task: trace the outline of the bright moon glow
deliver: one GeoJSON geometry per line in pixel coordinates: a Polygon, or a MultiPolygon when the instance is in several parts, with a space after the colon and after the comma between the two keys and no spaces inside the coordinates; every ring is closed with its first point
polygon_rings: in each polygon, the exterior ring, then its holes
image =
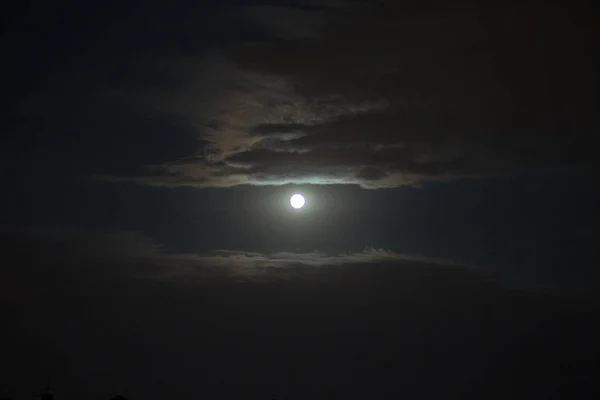
{"type": "Polygon", "coordinates": [[[290,199],[290,203],[293,208],[298,209],[302,208],[305,204],[305,198],[300,194],[294,194],[290,199]]]}

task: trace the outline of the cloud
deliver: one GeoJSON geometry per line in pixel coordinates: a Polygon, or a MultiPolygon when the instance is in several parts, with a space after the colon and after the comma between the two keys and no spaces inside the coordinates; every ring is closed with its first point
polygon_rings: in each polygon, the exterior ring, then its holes
{"type": "Polygon", "coordinates": [[[130,231],[92,233],[69,229],[61,230],[45,228],[6,230],[2,232],[2,245],[14,261],[5,264],[15,266],[13,273],[33,277],[31,268],[55,268],[65,273],[74,274],[94,280],[98,276],[120,276],[138,279],[181,282],[210,281],[215,279],[256,280],[260,282],[295,279],[327,279],[328,269],[359,267],[376,267],[418,269],[423,271],[442,270],[470,271],[474,273],[483,273],[475,268],[442,260],[425,257],[404,255],[389,250],[367,247],[358,252],[339,253],[311,252],[274,252],[268,253],[232,250],[216,250],[203,253],[174,253],[144,235],[130,231]],[[25,270],[20,268],[20,261],[27,259],[30,266],[25,270]]]}
{"type": "Polygon", "coordinates": [[[573,284],[562,281],[548,281],[547,276],[536,274],[534,280],[523,279],[527,272],[520,271],[517,275],[509,266],[499,267],[482,266],[414,254],[404,254],[385,249],[366,246],[360,251],[272,251],[262,252],[230,249],[174,251],[141,233],[133,231],[92,232],[75,229],[46,228],[0,229],[0,245],[3,268],[0,274],[0,286],[6,296],[15,295],[22,296],[16,292],[27,289],[24,293],[34,292],[39,289],[49,290],[48,281],[66,290],[73,287],[107,290],[117,282],[153,283],[175,287],[182,285],[218,285],[230,283],[249,283],[264,284],[280,282],[295,284],[338,284],[340,279],[352,287],[367,285],[395,285],[413,290],[432,285],[443,291],[492,287],[514,290],[541,290],[554,293],[593,293],[593,283],[573,284]]]}
{"type": "MultiPolygon", "coordinates": [[[[227,269],[230,275],[246,278],[252,277],[267,278],[289,278],[299,275],[309,276],[324,268],[358,265],[362,266],[377,265],[397,265],[401,268],[403,263],[413,268],[412,263],[421,264],[424,269],[445,267],[466,268],[467,267],[442,260],[437,260],[424,257],[407,256],[387,250],[367,247],[363,251],[357,252],[334,254],[330,254],[319,252],[286,252],[264,253],[224,250],[220,250],[204,254],[184,254],[169,256],[177,260],[186,260],[192,263],[197,263],[193,268],[204,267],[221,267],[227,269]]],[[[185,272],[193,274],[193,270],[189,269],[185,272]]]]}
{"type": "Polygon", "coordinates": [[[290,183],[353,184],[368,188],[394,187],[427,181],[497,174],[526,170],[585,166],[597,164],[588,136],[599,126],[595,112],[597,79],[589,21],[565,17],[561,10],[545,9],[475,9],[459,12],[414,12],[382,1],[376,8],[350,2],[333,7],[252,7],[235,10],[233,16],[263,32],[263,39],[222,49],[213,56],[172,59],[165,68],[181,83],[174,88],[143,95],[157,111],[178,116],[196,129],[203,144],[190,151],[190,156],[150,167],[147,175],[102,178],[168,186],[226,187],[243,184],[278,185],[290,183]],[[281,25],[274,16],[286,16],[289,25],[281,25]]]}

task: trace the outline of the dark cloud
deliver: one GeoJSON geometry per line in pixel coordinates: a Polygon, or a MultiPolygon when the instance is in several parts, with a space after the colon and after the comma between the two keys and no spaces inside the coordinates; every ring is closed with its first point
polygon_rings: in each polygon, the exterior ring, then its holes
{"type": "Polygon", "coordinates": [[[387,172],[381,169],[372,167],[366,167],[362,169],[357,173],[357,178],[367,181],[377,181],[388,176],[387,172]]]}
{"type": "Polygon", "coordinates": [[[336,7],[312,8],[257,7],[239,10],[234,16],[267,32],[261,41],[231,47],[210,59],[181,58],[171,63],[172,72],[183,84],[168,92],[160,91],[151,96],[155,108],[187,121],[209,145],[198,149],[194,158],[163,163],[154,176],[122,178],[155,185],[230,186],[241,184],[269,185],[290,183],[355,184],[371,188],[402,186],[428,180],[499,174],[511,171],[596,165],[589,137],[598,128],[596,110],[598,81],[593,53],[595,25],[586,15],[555,7],[468,7],[452,11],[434,7],[429,11],[382,2],[370,8],[355,2],[347,2],[336,7]],[[293,16],[288,27],[273,22],[273,15],[293,16]]]}
{"type": "MultiPolygon", "coordinates": [[[[281,282],[292,281],[328,282],[334,275],[384,273],[399,278],[418,275],[427,280],[449,276],[461,286],[463,280],[470,284],[496,285],[508,288],[551,289],[564,292],[573,289],[586,293],[585,285],[562,282],[551,283],[541,274],[533,280],[518,279],[526,272],[520,271],[518,275],[508,266],[487,267],[432,257],[401,253],[376,247],[365,247],[361,250],[345,251],[341,250],[311,251],[298,249],[286,251],[255,251],[226,249],[194,251],[193,249],[175,251],[136,231],[91,232],[74,229],[37,228],[0,231],[5,286],[10,293],[23,284],[34,286],[55,279],[54,275],[68,281],[92,284],[120,279],[175,284],[207,284],[229,282],[281,282]]],[[[454,285],[449,280],[445,285],[450,288],[454,285]]],[[[531,271],[531,265],[522,267],[531,271]]]]}
{"type": "MultiPolygon", "coordinates": [[[[2,234],[2,245],[7,254],[16,261],[8,264],[20,266],[25,257],[31,265],[27,271],[12,270],[12,272],[25,277],[33,272],[39,273],[49,266],[53,269],[89,279],[99,276],[115,276],[148,280],[187,282],[195,281],[199,283],[216,279],[253,280],[264,281],[296,279],[327,279],[327,268],[382,266],[396,268],[421,269],[426,273],[447,269],[460,274],[464,273],[484,276],[490,272],[448,261],[418,256],[405,255],[387,250],[367,247],[358,252],[339,253],[311,252],[273,252],[269,253],[229,250],[217,250],[201,253],[174,253],[144,235],[130,231],[93,233],[70,229],[61,230],[44,228],[4,230],[2,234]]],[[[36,275],[30,275],[34,280],[36,275]]]]}

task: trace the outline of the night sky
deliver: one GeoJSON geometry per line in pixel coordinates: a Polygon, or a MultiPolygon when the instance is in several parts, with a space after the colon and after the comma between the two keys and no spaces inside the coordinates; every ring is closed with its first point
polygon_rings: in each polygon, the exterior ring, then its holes
{"type": "Polygon", "coordinates": [[[2,102],[0,148],[2,190],[0,205],[0,398],[33,399],[50,378],[57,400],[107,400],[118,393],[132,400],[175,398],[220,399],[527,399],[592,398],[600,368],[600,273],[597,251],[600,195],[596,137],[600,131],[597,48],[599,20],[583,2],[525,1],[466,2],[401,0],[168,1],[18,1],[2,10],[0,84],[2,102]],[[290,206],[290,195],[302,192],[307,204],[297,211],[290,206]]]}

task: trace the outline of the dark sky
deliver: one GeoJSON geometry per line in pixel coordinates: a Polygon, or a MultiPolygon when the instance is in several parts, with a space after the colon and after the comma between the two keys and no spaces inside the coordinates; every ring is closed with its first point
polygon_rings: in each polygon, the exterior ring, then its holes
{"type": "Polygon", "coordinates": [[[0,395],[30,400],[43,386],[50,370],[58,399],[101,400],[119,394],[135,400],[193,396],[210,399],[399,398],[423,399],[590,398],[600,354],[599,272],[597,250],[599,179],[596,139],[600,126],[598,112],[597,17],[583,2],[493,2],[316,0],[248,1],[149,1],[19,1],[2,11],[0,86],[2,90],[1,174],[4,185],[0,223],[0,395]],[[304,194],[308,203],[301,211],[290,208],[289,197],[297,191],[304,194]]]}

